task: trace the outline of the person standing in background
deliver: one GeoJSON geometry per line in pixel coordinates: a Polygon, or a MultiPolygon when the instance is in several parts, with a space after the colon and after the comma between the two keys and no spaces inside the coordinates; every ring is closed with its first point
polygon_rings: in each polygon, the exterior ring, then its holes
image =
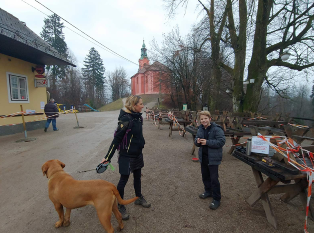
{"type": "Polygon", "coordinates": [[[49,103],[46,104],[44,108],[44,111],[47,117],[47,121],[45,127],[44,132],[47,132],[48,126],[49,128],[50,123],[52,123],[53,129],[54,131],[58,131],[58,128],[56,126],[56,119],[59,115],[58,113],[58,109],[55,103],[53,98],[51,98],[49,102],[49,103]]]}

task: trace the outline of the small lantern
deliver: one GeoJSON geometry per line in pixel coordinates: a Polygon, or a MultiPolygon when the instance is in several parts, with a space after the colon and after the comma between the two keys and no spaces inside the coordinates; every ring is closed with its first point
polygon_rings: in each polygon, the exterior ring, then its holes
{"type": "Polygon", "coordinates": [[[290,53],[286,52],[285,51],[282,55],[281,53],[281,57],[282,61],[285,61],[289,59],[290,53]]]}

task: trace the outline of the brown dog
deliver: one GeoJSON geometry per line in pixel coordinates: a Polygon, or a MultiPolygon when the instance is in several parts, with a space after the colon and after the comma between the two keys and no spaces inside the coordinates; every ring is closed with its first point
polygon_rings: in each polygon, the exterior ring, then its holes
{"type": "Polygon", "coordinates": [[[58,160],[48,160],[42,167],[43,175],[46,175],[49,180],[48,185],[49,198],[52,201],[59,216],[59,221],[56,222],[55,227],[68,226],[70,225],[70,214],[72,209],[79,208],[88,205],[93,205],[96,209],[100,221],[104,229],[109,233],[113,233],[114,230],[111,224],[111,213],[113,212],[119,224],[118,230],[122,230],[124,228],[121,214],[118,209],[117,202],[122,205],[126,205],[135,201],[138,197],[127,200],[123,200],[115,186],[111,183],[103,180],[90,180],[80,181],[73,179],[74,178],[62,170],[66,165],[58,160]],[[64,217],[63,205],[67,209],[64,217]]]}

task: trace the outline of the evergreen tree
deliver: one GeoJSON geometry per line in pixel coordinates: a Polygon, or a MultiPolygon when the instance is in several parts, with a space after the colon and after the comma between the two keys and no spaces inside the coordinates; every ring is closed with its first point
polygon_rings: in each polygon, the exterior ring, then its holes
{"type": "Polygon", "coordinates": [[[85,85],[87,94],[87,98],[88,98],[91,106],[97,108],[101,106],[105,102],[104,91],[105,78],[104,76],[105,68],[103,64],[103,62],[97,50],[93,47],[92,47],[89,52],[84,61],[84,68],[82,68],[83,78],[84,76],[85,81],[85,85]]]}
{"type": "MultiPolygon", "coordinates": [[[[64,26],[59,16],[55,14],[54,14],[44,19],[44,25],[40,34],[43,39],[51,46],[56,50],[57,50],[59,54],[65,58],[69,57],[68,56],[68,50],[63,31],[64,26]]],[[[61,66],[54,65],[50,66],[47,66],[48,74],[48,76],[51,80],[51,88],[48,90],[51,92],[51,96],[55,98],[57,98],[57,79],[65,77],[66,67],[67,66],[61,66]]]]}

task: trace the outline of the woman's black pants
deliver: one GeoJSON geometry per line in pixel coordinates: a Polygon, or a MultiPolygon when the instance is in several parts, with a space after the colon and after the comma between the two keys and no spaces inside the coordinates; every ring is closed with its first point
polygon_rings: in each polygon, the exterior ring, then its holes
{"type": "MultiPolygon", "coordinates": [[[[134,181],[134,186],[135,194],[137,197],[141,197],[142,196],[141,191],[141,169],[138,169],[133,171],[134,181]]],[[[119,182],[117,186],[117,188],[119,192],[122,199],[123,199],[124,195],[124,189],[128,181],[130,175],[121,175],[120,178],[119,182]]]]}

